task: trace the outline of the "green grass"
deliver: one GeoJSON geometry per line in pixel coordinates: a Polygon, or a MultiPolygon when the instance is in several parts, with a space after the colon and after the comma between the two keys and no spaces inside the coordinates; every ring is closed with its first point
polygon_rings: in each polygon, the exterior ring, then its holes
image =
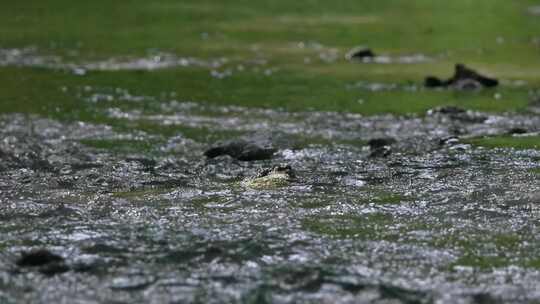
{"type": "Polygon", "coordinates": [[[410,198],[408,198],[402,195],[393,193],[385,192],[387,193],[383,192],[379,194],[379,195],[369,201],[380,205],[388,204],[393,205],[394,205],[402,203],[402,202],[410,200],[410,198]]]}
{"type": "Polygon", "coordinates": [[[515,263],[526,266],[529,262],[529,254],[523,250],[520,250],[520,246],[524,241],[518,234],[497,234],[488,237],[484,236],[482,240],[476,240],[460,241],[463,253],[450,267],[459,266],[468,266],[483,270],[487,270],[499,267],[505,267],[515,263]],[[482,252],[480,247],[487,242],[488,243],[492,243],[495,249],[490,253],[482,252]],[[507,252],[521,253],[520,254],[519,258],[513,261],[507,256],[507,252]]]}
{"type": "Polygon", "coordinates": [[[489,148],[504,148],[527,149],[540,149],[540,136],[523,136],[519,137],[513,136],[495,136],[491,137],[486,137],[470,139],[464,141],[474,145],[481,146],[489,148]]]}
{"type": "Polygon", "coordinates": [[[527,106],[529,89],[540,87],[540,47],[533,42],[535,37],[540,37],[540,18],[527,15],[525,11],[534,1],[477,0],[433,1],[428,0],[344,1],[303,0],[299,1],[270,0],[256,1],[170,0],[148,1],[134,0],[112,1],[100,0],[84,3],[62,0],[6,2],[0,12],[0,48],[36,46],[41,53],[60,55],[69,61],[85,61],[103,58],[147,55],[150,49],[203,59],[228,58],[228,62],[222,69],[244,66],[244,71],[236,71],[232,77],[221,79],[211,78],[210,69],[201,67],[179,68],[149,72],[126,71],[114,72],[91,72],[85,76],[77,76],[67,72],[32,68],[0,67],[0,81],[4,84],[0,96],[0,113],[36,113],[57,118],[100,122],[104,119],[94,107],[84,104],[72,94],[63,93],[60,88],[83,86],[124,88],[135,94],[157,96],[165,92],[177,92],[177,99],[224,105],[230,104],[259,107],[282,108],[293,111],[310,110],[356,112],[370,115],[380,113],[422,113],[433,106],[450,104],[485,111],[523,111],[527,106]],[[508,80],[526,80],[529,86],[520,88],[506,86],[478,93],[459,93],[448,91],[431,91],[409,92],[402,90],[378,92],[346,88],[352,84],[361,81],[420,85],[425,75],[450,76],[455,62],[464,62],[486,73],[508,80]],[[355,45],[367,45],[379,53],[398,55],[421,53],[436,58],[434,62],[418,64],[353,64],[344,60],[343,55],[355,45]],[[330,64],[319,59],[319,55],[334,48],[339,58],[330,64]],[[267,66],[257,66],[250,62],[260,57],[268,61],[267,66]],[[264,75],[264,69],[276,69],[271,76],[264,75]],[[492,98],[496,92],[503,96],[499,101],[492,98]],[[314,42],[321,44],[323,49],[312,48],[314,42]],[[499,37],[505,38],[503,43],[496,42],[499,37]],[[299,42],[304,42],[306,47],[298,47],[299,42]],[[303,62],[309,57],[312,63],[303,62]]]}
{"type": "Polygon", "coordinates": [[[528,48],[531,36],[540,31],[536,27],[540,21],[525,15],[526,6],[535,4],[535,1],[463,0],[441,3],[428,0],[355,1],[341,0],[337,1],[309,0],[294,1],[274,0],[253,1],[239,0],[218,2],[211,0],[163,0],[148,2],[140,0],[107,1],[99,0],[88,3],[76,3],[67,0],[33,1],[4,3],[4,8],[0,14],[2,38],[1,45],[26,46],[30,43],[55,52],[59,49],[77,49],[86,55],[105,56],[143,53],[150,48],[165,49],[192,55],[194,51],[205,51],[209,54],[221,53],[225,49],[235,54],[239,51],[248,52],[244,47],[254,43],[275,48],[285,48],[284,43],[302,41],[316,41],[325,45],[348,48],[358,44],[366,44],[388,52],[419,52],[437,54],[451,50],[490,62],[495,59],[507,59],[506,54],[511,51],[520,53],[514,59],[525,63],[534,56],[534,49],[528,48]],[[497,37],[505,37],[507,43],[500,45],[496,42],[497,37]],[[208,33],[208,40],[201,39],[201,33],[208,33]],[[485,49],[486,54],[475,54],[480,49],[485,49]]]}
{"type": "Polygon", "coordinates": [[[454,230],[453,226],[447,223],[435,222],[426,222],[420,218],[396,218],[387,214],[378,213],[365,215],[322,215],[312,216],[303,220],[303,228],[313,233],[326,237],[341,239],[357,239],[361,240],[398,242],[404,244],[433,249],[448,250],[455,252],[457,259],[445,266],[450,270],[457,266],[469,266],[479,270],[490,270],[494,268],[512,265],[540,268],[539,260],[531,256],[529,245],[533,243],[532,235],[524,235],[517,232],[500,233],[487,231],[472,233],[468,231],[454,230]],[[418,239],[411,232],[420,231],[430,231],[428,239],[422,238],[418,239]]]}
{"type": "Polygon", "coordinates": [[[331,216],[333,217],[322,216],[305,219],[302,224],[305,229],[315,233],[337,238],[356,238],[368,240],[379,240],[383,239],[388,240],[396,240],[398,236],[391,232],[393,231],[388,231],[390,226],[395,222],[391,215],[378,213],[359,216],[347,215],[331,216]]]}
{"type": "Polygon", "coordinates": [[[461,266],[465,266],[474,267],[478,269],[485,270],[489,270],[493,268],[502,267],[506,267],[512,264],[508,259],[504,257],[494,256],[489,256],[470,254],[465,254],[457,259],[450,267],[461,266]]]}

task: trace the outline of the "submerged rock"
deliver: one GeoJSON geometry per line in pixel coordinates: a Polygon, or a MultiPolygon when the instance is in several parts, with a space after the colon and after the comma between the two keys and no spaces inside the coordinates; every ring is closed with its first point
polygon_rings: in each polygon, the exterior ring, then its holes
{"type": "Polygon", "coordinates": [[[253,188],[272,188],[284,186],[288,185],[294,178],[295,176],[294,172],[290,165],[278,165],[280,166],[275,166],[270,169],[265,169],[261,171],[254,177],[242,181],[242,185],[253,188]]]}
{"type": "Polygon", "coordinates": [[[379,148],[373,149],[369,155],[370,158],[379,158],[388,157],[392,152],[392,150],[390,146],[384,146],[379,148]]]}
{"type": "Polygon", "coordinates": [[[14,156],[9,153],[5,152],[0,148],[0,171],[2,171],[6,170],[16,164],[18,165],[17,160],[14,156]]]}
{"type": "Polygon", "coordinates": [[[384,138],[374,138],[368,141],[368,144],[370,148],[371,152],[369,156],[369,157],[373,158],[382,157],[386,157],[390,155],[392,151],[391,149],[391,145],[395,144],[397,141],[393,138],[388,137],[384,138]]]}
{"type": "Polygon", "coordinates": [[[424,85],[429,88],[446,87],[452,88],[457,90],[461,90],[465,91],[470,90],[478,90],[484,88],[496,87],[499,83],[497,79],[484,76],[462,64],[455,64],[455,71],[453,77],[447,80],[441,80],[440,78],[432,76],[428,76],[425,78],[424,85]]]}
{"type": "Polygon", "coordinates": [[[372,150],[380,148],[386,146],[390,146],[396,143],[397,142],[396,139],[390,137],[386,137],[384,138],[374,138],[368,141],[368,144],[369,146],[372,150]]]}
{"type": "Polygon", "coordinates": [[[64,258],[45,249],[41,249],[28,252],[23,252],[20,257],[16,262],[17,266],[24,268],[29,267],[36,268],[40,272],[47,275],[53,275],[65,272],[69,270],[65,263],[64,258]]]}

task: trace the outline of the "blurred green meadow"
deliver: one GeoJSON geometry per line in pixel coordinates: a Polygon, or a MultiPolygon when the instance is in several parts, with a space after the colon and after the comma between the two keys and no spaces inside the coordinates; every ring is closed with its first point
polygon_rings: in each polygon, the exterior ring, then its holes
{"type": "Polygon", "coordinates": [[[57,0],[4,1],[0,15],[0,49],[35,47],[40,54],[60,56],[71,63],[129,57],[143,57],[157,51],[202,60],[223,60],[222,71],[200,66],[175,67],[150,71],[90,71],[82,76],[60,69],[8,66],[0,67],[0,112],[36,113],[54,118],[99,121],[104,119],[74,96],[61,89],[85,86],[123,88],[134,94],[152,96],[173,92],[178,100],[224,105],[279,108],[291,111],[317,110],[354,112],[369,115],[381,113],[422,113],[437,105],[457,105],[467,108],[491,112],[524,111],[531,99],[531,92],[540,86],[540,17],[527,12],[537,1],[473,0],[435,1],[430,0],[344,1],[301,0],[297,1],[270,0],[252,1],[243,0],[225,1],[206,0],[110,1],[100,0],[88,2],[57,0]],[[428,75],[451,77],[455,63],[463,63],[488,75],[499,78],[503,83],[498,88],[476,92],[457,92],[449,90],[427,90],[422,88],[423,78],[428,75]],[[377,53],[395,58],[420,54],[432,60],[426,62],[378,64],[349,62],[343,56],[355,46],[368,46],[377,53]],[[365,84],[393,85],[398,88],[378,91],[367,89],[365,84]],[[226,71],[232,72],[227,77],[219,78],[212,73],[226,71]]]}

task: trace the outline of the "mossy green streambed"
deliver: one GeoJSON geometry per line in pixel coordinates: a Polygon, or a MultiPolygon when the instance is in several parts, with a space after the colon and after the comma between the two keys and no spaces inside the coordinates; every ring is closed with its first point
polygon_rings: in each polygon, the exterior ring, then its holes
{"type": "Polygon", "coordinates": [[[0,20],[0,303],[523,303],[539,303],[540,263],[540,102],[540,10],[533,1],[331,1],[96,1],[83,3],[56,0],[3,3],[0,20]],[[424,76],[450,77],[454,64],[460,62],[501,80],[499,87],[472,91],[423,88],[424,76]],[[264,135],[277,142],[272,159],[241,161],[225,155],[209,159],[203,154],[210,146],[235,138],[257,138],[264,135]],[[288,165],[295,173],[266,188],[245,186],[262,170],[288,165]],[[344,55],[359,44],[372,48],[380,57],[376,62],[349,62],[344,55]],[[21,258],[34,251],[54,261],[31,266],[21,258]],[[373,146],[373,139],[391,138],[381,150],[373,146]]]}

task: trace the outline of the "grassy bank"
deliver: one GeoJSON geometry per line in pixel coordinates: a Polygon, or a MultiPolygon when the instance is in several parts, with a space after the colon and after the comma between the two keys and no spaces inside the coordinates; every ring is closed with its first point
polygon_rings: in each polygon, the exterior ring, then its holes
{"type": "MultiPolygon", "coordinates": [[[[5,89],[0,92],[0,112],[30,112],[53,116],[84,107],[76,98],[60,92],[62,87],[84,86],[124,88],[137,94],[157,96],[164,92],[176,92],[179,100],[186,100],[260,107],[280,107],[295,111],[306,110],[344,111],[371,114],[384,112],[397,113],[420,113],[435,105],[450,104],[486,111],[522,111],[528,104],[530,90],[540,86],[540,17],[528,14],[527,9],[534,1],[511,1],[497,0],[436,2],[427,0],[357,1],[323,1],[319,0],[287,1],[170,1],[97,1],[83,3],[61,0],[4,3],[0,16],[0,48],[19,48],[35,46],[40,54],[58,55],[68,62],[82,62],[130,56],[146,56],[151,52],[159,51],[204,60],[227,59],[215,72],[229,71],[232,75],[221,79],[212,76],[212,67],[179,67],[149,72],[132,71],[90,72],[84,76],[52,69],[0,67],[0,78],[5,89]],[[462,62],[503,80],[502,87],[477,93],[459,93],[447,91],[406,90],[420,86],[425,75],[450,76],[455,62],[462,62]],[[344,58],[345,52],[358,45],[370,46],[378,53],[395,57],[419,54],[427,56],[431,61],[411,64],[365,64],[348,62],[344,58]],[[385,91],[372,91],[357,83],[395,84],[398,88],[385,91]],[[514,86],[514,81],[524,81],[526,85],[514,86]]],[[[81,114],[80,120],[92,119],[81,114]]]]}

